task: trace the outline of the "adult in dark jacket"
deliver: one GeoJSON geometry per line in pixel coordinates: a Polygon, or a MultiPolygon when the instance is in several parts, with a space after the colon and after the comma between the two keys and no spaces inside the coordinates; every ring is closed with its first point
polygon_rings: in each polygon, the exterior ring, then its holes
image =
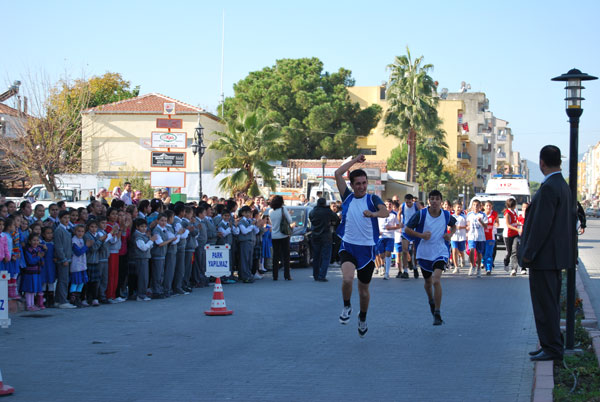
{"type": "Polygon", "coordinates": [[[530,291],[536,325],[541,349],[530,353],[534,361],[563,359],[563,345],[560,329],[560,296],[562,276],[561,269],[572,269],[575,256],[571,241],[575,227],[575,209],[569,188],[561,173],[561,155],[559,147],[546,145],[540,152],[540,168],[545,177],[539,189],[536,193],[528,209],[523,228],[519,258],[522,267],[529,268],[530,291]]]}
{"type": "Polygon", "coordinates": [[[339,223],[339,218],[326,204],[325,198],[319,198],[316,207],[309,212],[309,217],[312,227],[312,233],[313,277],[315,281],[327,282],[327,270],[330,262],[332,249],[332,225],[339,223]]]}

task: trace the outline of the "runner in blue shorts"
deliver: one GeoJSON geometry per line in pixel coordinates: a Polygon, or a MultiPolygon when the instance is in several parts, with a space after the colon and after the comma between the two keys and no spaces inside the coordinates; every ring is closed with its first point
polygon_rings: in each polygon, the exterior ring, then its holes
{"type": "Polygon", "coordinates": [[[425,281],[425,289],[428,299],[431,313],[434,317],[433,325],[440,325],[444,322],[441,317],[441,303],[442,297],[441,276],[449,259],[449,253],[447,244],[456,230],[456,220],[449,212],[441,209],[442,195],[438,190],[433,190],[428,194],[429,207],[421,210],[413,216],[407,224],[405,230],[408,235],[416,237],[418,243],[416,253],[416,257],[425,281]]]}
{"type": "Polygon", "coordinates": [[[358,330],[359,336],[364,337],[368,329],[366,321],[366,317],[370,299],[369,286],[373,273],[376,248],[379,237],[379,227],[377,218],[387,218],[389,213],[381,199],[375,195],[367,194],[367,176],[365,171],[360,168],[349,173],[351,191],[347,186],[343,176],[354,164],[364,162],[366,158],[362,154],[342,164],[335,172],[336,183],[343,200],[342,205],[342,219],[336,233],[342,240],[339,253],[341,261],[342,281],[342,294],[344,307],[339,319],[342,324],[348,324],[352,308],[350,304],[355,272],[358,278],[358,287],[360,303],[360,310],[358,324],[358,330]]]}
{"type": "Polygon", "coordinates": [[[487,216],[481,210],[481,204],[479,200],[476,199],[472,201],[472,208],[467,217],[467,235],[469,250],[469,258],[471,263],[471,267],[468,275],[472,275],[476,269],[477,277],[481,277],[481,270],[482,258],[485,252],[485,229],[487,226],[487,216]]]}
{"type": "Polygon", "coordinates": [[[389,279],[389,275],[391,264],[391,255],[394,249],[394,239],[395,231],[400,228],[396,213],[392,211],[393,205],[391,199],[387,199],[385,204],[388,211],[390,211],[388,218],[378,218],[380,236],[378,244],[378,256],[380,260],[384,262],[384,267],[383,272],[378,272],[379,275],[383,275],[383,279],[385,280],[389,279]]]}

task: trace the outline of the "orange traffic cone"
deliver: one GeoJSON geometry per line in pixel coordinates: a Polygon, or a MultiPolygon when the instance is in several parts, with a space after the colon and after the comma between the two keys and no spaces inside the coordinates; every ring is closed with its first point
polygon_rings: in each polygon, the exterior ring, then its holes
{"type": "Polygon", "coordinates": [[[227,309],[222,286],[220,278],[216,278],[211,306],[211,308],[209,311],[205,311],[205,314],[209,316],[218,316],[229,315],[233,314],[233,311],[227,309]]]}
{"type": "Polygon", "coordinates": [[[0,396],[9,395],[14,393],[15,389],[12,387],[8,385],[3,383],[1,371],[0,372],[0,396]]]}

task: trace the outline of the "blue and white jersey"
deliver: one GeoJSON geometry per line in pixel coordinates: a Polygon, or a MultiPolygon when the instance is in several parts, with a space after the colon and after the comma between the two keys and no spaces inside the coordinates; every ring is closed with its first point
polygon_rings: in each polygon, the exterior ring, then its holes
{"type": "MultiPolygon", "coordinates": [[[[414,214],[418,212],[419,210],[416,203],[413,203],[412,207],[407,207],[405,202],[401,206],[401,212],[400,210],[401,218],[401,223],[402,223],[406,226],[414,214]]],[[[405,228],[403,228],[401,233],[405,233],[405,228]]]]}
{"type": "Polygon", "coordinates": [[[353,192],[347,188],[343,196],[342,211],[342,220],[337,230],[337,234],[345,242],[356,245],[373,246],[377,244],[379,237],[379,227],[377,218],[367,218],[362,213],[366,210],[373,212],[378,212],[378,205],[384,205],[383,201],[377,195],[367,194],[360,198],[356,198],[353,192]]]}
{"type": "Polygon", "coordinates": [[[388,217],[384,218],[378,218],[379,229],[381,238],[393,238],[396,231],[395,229],[386,229],[387,226],[398,226],[397,216],[395,212],[391,211],[388,217]]]}
{"type": "Polygon", "coordinates": [[[431,261],[435,261],[441,258],[449,258],[449,252],[447,244],[443,237],[447,231],[447,226],[454,226],[457,220],[447,211],[442,210],[438,217],[433,217],[429,212],[429,208],[425,208],[419,213],[414,215],[406,226],[420,233],[430,232],[431,236],[429,240],[420,239],[417,249],[416,258],[431,261]]]}

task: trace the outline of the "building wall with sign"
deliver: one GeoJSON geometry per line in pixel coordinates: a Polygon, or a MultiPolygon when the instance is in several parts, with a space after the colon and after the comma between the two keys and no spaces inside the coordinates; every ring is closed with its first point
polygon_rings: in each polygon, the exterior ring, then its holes
{"type": "MultiPolygon", "coordinates": [[[[89,173],[93,174],[135,170],[142,172],[148,172],[152,170],[161,170],[157,168],[150,168],[151,160],[151,151],[167,151],[167,148],[152,149],[150,140],[152,131],[160,131],[167,132],[168,129],[156,129],[156,119],[168,117],[162,114],[87,113],[83,115],[82,152],[82,173],[89,173]]],[[[171,149],[172,152],[186,152],[186,169],[171,169],[175,171],[198,172],[198,155],[194,156],[190,147],[194,137],[194,130],[197,125],[198,119],[198,114],[183,114],[171,116],[183,120],[182,129],[174,129],[170,131],[187,132],[187,149],[171,149]]],[[[200,121],[204,129],[204,144],[208,147],[215,138],[214,131],[223,131],[225,126],[209,114],[201,114],[200,121]]],[[[202,161],[202,171],[211,171],[220,153],[207,148],[202,161]]]]}

